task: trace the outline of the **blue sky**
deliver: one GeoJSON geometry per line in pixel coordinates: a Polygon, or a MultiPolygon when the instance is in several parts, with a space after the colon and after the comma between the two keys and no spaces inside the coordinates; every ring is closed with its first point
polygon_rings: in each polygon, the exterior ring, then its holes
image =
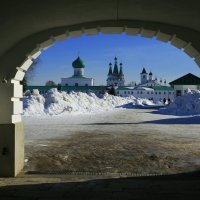
{"type": "Polygon", "coordinates": [[[105,85],[108,71],[108,66],[109,62],[114,62],[114,57],[117,56],[119,62],[122,62],[124,71],[126,84],[132,81],[140,82],[140,72],[144,66],[149,73],[150,69],[153,73],[154,77],[166,79],[169,82],[189,72],[200,76],[200,70],[194,61],[181,50],[174,47],[168,43],[164,43],[152,38],[150,39],[139,36],[128,36],[124,34],[116,35],[108,35],[100,34],[93,36],[82,36],[78,38],[73,38],[60,42],[55,43],[55,45],[46,50],[44,50],[40,56],[40,61],[36,69],[33,74],[32,80],[30,81],[30,85],[44,85],[47,80],[52,80],[60,84],[60,77],[70,77],[73,73],[73,69],[71,64],[77,57],[79,55],[86,65],[85,70],[85,77],[93,77],[95,80],[95,85],[105,85]]]}

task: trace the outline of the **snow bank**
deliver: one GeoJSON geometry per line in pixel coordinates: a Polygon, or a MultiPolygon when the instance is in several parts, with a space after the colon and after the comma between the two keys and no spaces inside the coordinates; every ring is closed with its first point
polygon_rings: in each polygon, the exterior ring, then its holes
{"type": "Polygon", "coordinates": [[[188,90],[188,92],[182,96],[177,97],[174,101],[165,108],[160,109],[158,112],[161,114],[167,114],[183,116],[184,115],[200,115],[200,91],[198,90],[192,90],[194,91],[188,90]]]}
{"type": "Polygon", "coordinates": [[[32,116],[55,115],[59,115],[59,114],[75,112],[80,113],[92,113],[99,112],[107,110],[113,110],[113,108],[119,107],[123,105],[131,103],[133,105],[153,105],[152,101],[145,99],[137,99],[133,96],[127,97],[123,97],[113,96],[106,93],[105,95],[97,96],[93,93],[88,93],[90,94],[79,92],[72,92],[69,94],[64,91],[60,92],[55,88],[50,90],[45,94],[41,95],[36,92],[32,95],[28,92],[26,92],[23,101],[24,110],[23,113],[24,116],[32,116]]]}

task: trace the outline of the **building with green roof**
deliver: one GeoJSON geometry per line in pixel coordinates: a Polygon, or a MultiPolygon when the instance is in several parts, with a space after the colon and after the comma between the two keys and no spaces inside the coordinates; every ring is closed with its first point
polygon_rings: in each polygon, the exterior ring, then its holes
{"type": "Polygon", "coordinates": [[[182,95],[188,91],[188,89],[191,90],[200,90],[200,78],[195,75],[191,73],[189,73],[175,80],[170,82],[169,84],[174,88],[176,95],[176,96],[180,96],[182,95]]]}
{"type": "Polygon", "coordinates": [[[93,86],[94,84],[94,80],[95,79],[91,78],[84,77],[84,71],[85,65],[82,59],[78,56],[77,59],[72,62],[72,66],[74,70],[74,72],[73,76],[65,78],[61,78],[61,86],[93,86]]]}

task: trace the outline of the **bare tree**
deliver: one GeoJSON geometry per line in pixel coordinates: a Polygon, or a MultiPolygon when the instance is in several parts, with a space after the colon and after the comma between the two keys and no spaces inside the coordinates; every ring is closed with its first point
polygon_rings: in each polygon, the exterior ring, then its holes
{"type": "Polygon", "coordinates": [[[128,82],[127,86],[136,86],[136,82],[134,81],[133,81],[129,83],[128,82]]]}
{"type": "Polygon", "coordinates": [[[57,86],[57,85],[54,81],[50,80],[48,80],[45,84],[45,86],[57,86]]]}
{"type": "Polygon", "coordinates": [[[23,86],[23,90],[26,91],[26,88],[29,83],[30,85],[31,80],[33,79],[35,70],[37,66],[41,61],[41,60],[42,59],[38,58],[36,59],[35,59],[31,65],[28,70],[25,74],[24,78],[21,82],[21,83],[23,86]]]}

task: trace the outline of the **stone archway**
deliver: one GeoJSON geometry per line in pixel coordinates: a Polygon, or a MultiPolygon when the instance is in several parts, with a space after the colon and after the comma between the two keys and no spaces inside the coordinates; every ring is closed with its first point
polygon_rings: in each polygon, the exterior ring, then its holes
{"type": "Polygon", "coordinates": [[[0,158],[0,163],[2,163],[0,167],[0,176],[15,176],[20,173],[23,168],[24,160],[24,146],[23,125],[21,121],[22,103],[20,99],[22,96],[22,87],[20,83],[28,69],[34,60],[40,55],[42,51],[50,47],[56,41],[61,41],[66,39],[69,37],[78,37],[84,34],[88,35],[97,34],[101,32],[105,34],[119,34],[124,32],[129,35],[140,35],[149,38],[155,37],[159,40],[165,42],[169,42],[176,47],[184,50],[184,52],[194,59],[196,63],[200,66],[200,54],[192,41],[182,33],[193,34],[190,30],[183,28],[170,25],[150,22],[126,20],[110,21],[100,21],[75,25],[74,26],[62,27],[57,28],[38,33],[21,41],[17,46],[0,60],[0,65],[5,66],[11,66],[13,67],[1,68],[0,75],[1,80],[0,89],[2,96],[0,100],[0,106],[1,110],[0,117],[0,129],[1,133],[0,138],[0,148],[2,152],[0,158]],[[20,51],[17,58],[15,52],[20,51]]]}
{"type": "MultiPolygon", "coordinates": [[[[134,36],[138,35],[142,37],[151,38],[155,37],[158,40],[162,42],[168,42],[172,45],[179,49],[183,50],[188,56],[195,60],[196,64],[200,67],[200,52],[196,49],[192,43],[188,41],[184,41],[184,40],[180,38],[175,34],[170,35],[170,34],[160,31],[160,29],[150,29],[137,26],[133,27],[130,25],[122,25],[123,20],[119,25],[121,26],[111,26],[113,21],[107,21],[109,22],[97,22],[93,28],[94,23],[85,24],[72,27],[73,28],[69,27],[67,31],[65,31],[61,34],[57,34],[53,32],[50,36],[49,36],[42,42],[36,44],[34,49],[26,53],[25,60],[18,67],[14,68],[13,73],[13,78],[11,78],[10,83],[14,85],[13,88],[14,92],[11,101],[14,102],[13,108],[13,112],[12,123],[20,122],[21,120],[20,116],[15,115],[21,110],[22,106],[20,102],[18,102],[16,98],[22,97],[21,90],[22,92],[22,87],[19,82],[22,81],[26,71],[27,71],[33,62],[33,60],[37,58],[42,52],[42,51],[47,49],[52,46],[55,42],[59,42],[67,39],[68,38],[75,38],[79,37],[84,34],[89,36],[90,35],[95,35],[99,33],[108,34],[119,34],[124,33],[134,36]],[[108,26],[103,26],[104,23],[108,26]],[[110,26],[107,25],[111,24],[110,26]]],[[[7,83],[6,77],[5,79],[6,83],[7,83]]],[[[117,22],[113,22],[114,24],[117,22]]],[[[156,27],[151,27],[154,28],[156,27]]]]}

